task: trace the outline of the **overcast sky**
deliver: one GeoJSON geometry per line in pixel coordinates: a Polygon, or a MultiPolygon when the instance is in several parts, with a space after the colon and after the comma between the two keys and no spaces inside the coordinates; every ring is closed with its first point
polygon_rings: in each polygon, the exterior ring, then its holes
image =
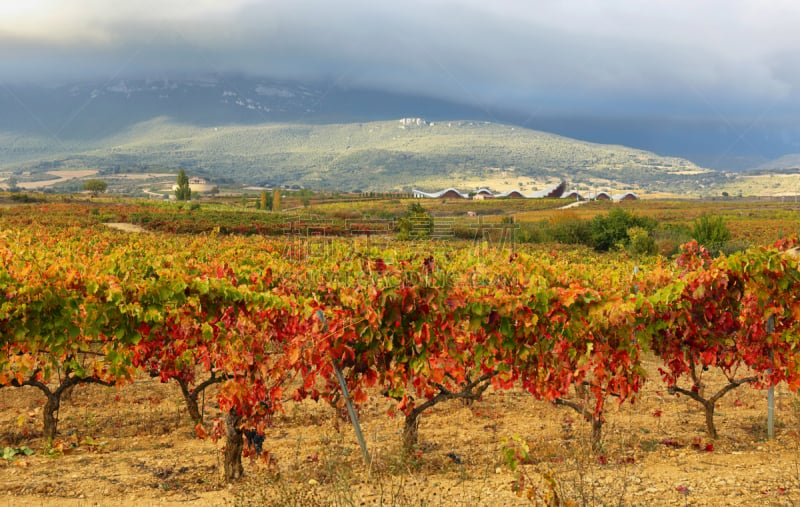
{"type": "Polygon", "coordinates": [[[364,86],[423,94],[475,103],[488,108],[509,107],[537,114],[662,115],[789,121],[800,109],[800,2],[789,0],[327,0],[258,1],[249,0],[10,0],[0,2],[0,82],[93,78],[102,79],[146,73],[190,71],[219,72],[237,71],[286,79],[329,80],[344,86],[364,86]]]}

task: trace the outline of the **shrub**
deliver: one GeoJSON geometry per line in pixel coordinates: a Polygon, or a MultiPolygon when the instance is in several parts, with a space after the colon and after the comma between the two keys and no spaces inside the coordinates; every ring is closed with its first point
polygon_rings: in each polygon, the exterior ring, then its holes
{"type": "Polygon", "coordinates": [[[630,254],[636,256],[646,256],[658,254],[658,249],[654,239],[646,229],[637,226],[628,229],[627,233],[629,240],[627,249],[630,254]]]}
{"type": "Polygon", "coordinates": [[[398,237],[401,239],[419,238],[428,237],[433,230],[433,217],[420,203],[415,202],[409,205],[409,210],[404,217],[399,220],[398,227],[399,232],[398,237]]]}
{"type": "Polygon", "coordinates": [[[698,244],[703,246],[711,253],[717,252],[724,249],[725,245],[731,238],[731,234],[723,217],[707,214],[703,214],[694,221],[692,231],[692,238],[696,240],[698,244]]]}
{"type": "Polygon", "coordinates": [[[624,247],[628,245],[630,240],[628,234],[628,230],[635,227],[639,227],[649,232],[655,229],[657,223],[654,219],[647,217],[640,217],[626,211],[618,207],[614,207],[607,215],[599,215],[594,218],[591,223],[591,235],[594,248],[598,251],[607,251],[620,245],[624,247]]]}
{"type": "Polygon", "coordinates": [[[592,246],[592,227],[590,221],[579,218],[573,213],[565,213],[552,217],[546,225],[547,235],[552,240],[564,244],[578,244],[592,246]]]}
{"type": "Polygon", "coordinates": [[[525,243],[540,243],[544,242],[544,232],[541,224],[536,224],[524,223],[521,224],[516,236],[517,241],[525,243]]]}
{"type": "Polygon", "coordinates": [[[680,246],[691,240],[691,231],[687,225],[669,225],[664,227],[660,227],[653,232],[653,237],[659,254],[666,257],[671,257],[677,255],[680,251],[680,246]]]}

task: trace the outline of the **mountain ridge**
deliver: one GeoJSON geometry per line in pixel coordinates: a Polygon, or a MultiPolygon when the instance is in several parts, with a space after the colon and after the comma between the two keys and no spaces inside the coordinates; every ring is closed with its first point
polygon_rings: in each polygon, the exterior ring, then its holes
{"type": "Polygon", "coordinates": [[[53,82],[46,85],[0,83],[0,132],[6,135],[43,136],[69,150],[77,143],[99,142],[134,125],[161,116],[173,117],[176,122],[205,127],[223,124],[250,125],[273,123],[327,124],[379,121],[408,117],[423,117],[431,121],[450,119],[469,119],[514,125],[596,143],[625,145],[667,156],[677,156],[716,170],[739,172],[755,168],[787,153],[796,152],[799,127],[791,122],[767,126],[755,126],[734,121],[723,125],[701,118],[635,116],[549,116],[538,107],[533,113],[529,106],[520,105],[517,109],[486,104],[469,104],[428,96],[365,88],[346,88],[335,82],[298,82],[241,74],[162,73],[148,76],[123,76],[104,81],[53,82]]]}
{"type": "MultiPolygon", "coordinates": [[[[76,170],[94,168],[106,173],[125,171],[129,168],[180,166],[207,177],[247,184],[268,185],[287,185],[344,190],[409,190],[413,187],[431,188],[471,182],[478,186],[483,182],[505,187],[542,185],[566,178],[574,186],[657,191],[687,191],[697,184],[714,185],[725,176],[676,157],[661,157],[643,150],[578,141],[554,134],[485,121],[465,120],[429,121],[419,117],[387,121],[328,124],[272,123],[200,127],[178,123],[174,119],[162,116],[129,127],[102,140],[57,147],[49,154],[47,148],[32,149],[33,157],[4,157],[4,138],[0,135],[0,170],[42,172],[60,168],[76,170]]],[[[47,144],[47,138],[39,138],[41,144],[47,144]]],[[[28,146],[37,147],[28,137],[28,146]]]]}
{"type": "Polygon", "coordinates": [[[769,161],[760,165],[751,171],[755,172],[776,171],[780,172],[787,171],[796,171],[800,170],[800,153],[790,153],[769,161]]]}

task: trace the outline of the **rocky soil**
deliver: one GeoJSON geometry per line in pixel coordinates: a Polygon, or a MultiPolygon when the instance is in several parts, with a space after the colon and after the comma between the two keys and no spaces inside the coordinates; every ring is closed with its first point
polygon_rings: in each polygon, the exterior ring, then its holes
{"type": "MultiPolygon", "coordinates": [[[[717,423],[720,437],[713,442],[705,434],[703,413],[695,402],[668,394],[652,365],[652,378],[635,404],[609,405],[602,449],[593,454],[588,443],[589,425],[570,409],[536,401],[521,391],[488,393],[483,401],[467,406],[455,401],[442,404],[423,416],[420,428],[420,445],[414,457],[399,451],[401,419],[387,416],[388,405],[377,395],[359,411],[373,463],[365,467],[351,426],[328,405],[310,402],[288,403],[265,438],[268,454],[257,460],[245,460],[246,479],[231,486],[221,480],[221,443],[197,439],[183,408],[178,387],[147,378],[123,387],[78,386],[59,413],[59,438],[49,450],[40,437],[42,397],[33,388],[0,389],[0,450],[7,447],[18,454],[0,460],[0,506],[189,505],[527,505],[555,499],[580,505],[792,505],[800,503],[800,411],[795,394],[779,386],[776,397],[777,439],[766,439],[766,393],[745,386],[730,393],[718,404],[717,423]],[[503,459],[503,448],[519,447],[523,441],[530,446],[529,455],[513,473],[503,459]],[[512,491],[522,478],[522,496],[512,491]],[[25,447],[34,453],[25,457],[25,447]]],[[[208,420],[218,415],[209,392],[204,413],[208,420]]]]}

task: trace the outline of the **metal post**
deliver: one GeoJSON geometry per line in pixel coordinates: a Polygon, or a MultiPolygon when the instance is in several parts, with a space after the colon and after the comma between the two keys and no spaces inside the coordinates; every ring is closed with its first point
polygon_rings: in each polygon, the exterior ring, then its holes
{"type": "MultiPolygon", "coordinates": [[[[351,400],[345,379],[338,365],[338,361],[334,359],[333,364],[334,370],[339,381],[340,385],[351,422],[354,428],[358,442],[360,446],[365,464],[369,466],[371,462],[366,444],[360,425],[359,421],[351,400]]],[[[324,332],[328,332],[328,327],[326,318],[321,310],[317,310],[317,316],[323,323],[323,328],[324,332]]]]}
{"type": "Polygon", "coordinates": [[[366,444],[357,415],[354,409],[344,377],[336,362],[334,362],[334,369],[342,389],[343,395],[356,436],[361,449],[363,458],[366,465],[370,466],[370,458],[366,444]]]}
{"type": "Polygon", "coordinates": [[[768,392],[768,429],[768,438],[773,440],[775,436],[774,425],[774,385],[770,385],[768,392]]]}
{"type": "MultiPolygon", "coordinates": [[[[768,389],[768,410],[767,431],[769,439],[774,439],[775,435],[774,424],[774,383],[771,381],[768,389]]],[[[767,324],[767,332],[771,334],[774,332],[774,315],[769,317],[767,324]]],[[[770,352],[771,360],[773,355],[770,352]]],[[[770,369],[768,373],[772,373],[770,369]]]]}

